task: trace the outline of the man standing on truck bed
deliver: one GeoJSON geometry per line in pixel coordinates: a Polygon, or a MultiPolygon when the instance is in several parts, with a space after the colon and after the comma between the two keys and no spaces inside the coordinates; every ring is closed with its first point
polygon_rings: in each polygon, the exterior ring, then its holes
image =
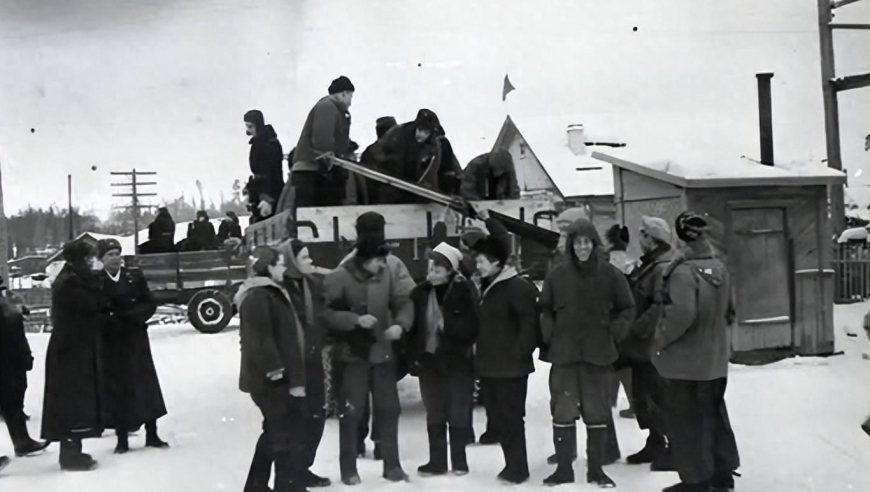
{"type": "Polygon", "coordinates": [[[324,154],[331,153],[340,158],[350,153],[350,139],[349,135],[351,120],[349,109],[351,105],[355,89],[351,81],[345,76],[341,76],[332,82],[328,90],[329,95],[319,100],[307,117],[296,148],[293,154],[292,175],[292,184],[296,190],[295,203],[296,207],[340,205],[343,199],[344,182],[340,168],[333,168],[329,162],[322,162],[317,159],[324,154]]]}

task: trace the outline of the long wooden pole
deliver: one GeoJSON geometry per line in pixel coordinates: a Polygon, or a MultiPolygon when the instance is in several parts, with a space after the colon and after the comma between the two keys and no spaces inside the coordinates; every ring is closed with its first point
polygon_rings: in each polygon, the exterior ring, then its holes
{"type": "MultiPolygon", "coordinates": [[[[821,71],[823,94],[827,158],[828,167],[837,170],[842,170],[842,164],[839,123],[839,113],[837,92],[833,82],[835,78],[835,69],[833,35],[830,24],[833,17],[831,0],[818,0],[818,20],[820,41],[821,71]]],[[[835,234],[841,233],[845,227],[844,187],[840,185],[833,185],[830,189],[831,213],[833,230],[835,234]]]]}

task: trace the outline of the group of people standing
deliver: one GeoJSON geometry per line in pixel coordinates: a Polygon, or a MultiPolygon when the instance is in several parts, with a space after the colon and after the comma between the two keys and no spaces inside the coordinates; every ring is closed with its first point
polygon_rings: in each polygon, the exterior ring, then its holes
{"type": "Polygon", "coordinates": [[[649,430],[646,447],[626,460],[631,464],[660,462],[653,470],[677,470],[682,481],[666,492],[732,491],[739,458],[724,399],[728,358],[727,334],[734,317],[729,274],[705,238],[705,218],[687,211],[674,224],[683,248],[673,249],[669,223],[646,216],[638,232],[644,255],[627,276],[610,262],[608,252],[591,221],[581,217],[563,228],[557,258],[540,291],[516,271],[505,239],[484,210],[490,235],[481,231],[459,249],[443,242],[430,250],[428,278],[415,286],[403,262],[391,253],[384,234],[385,217],[370,211],[358,217],[356,249],[324,279],[314,274],[307,248],[296,239],[277,248],[261,247],[254,251],[256,277],[248,280],[236,299],[241,315],[242,362],[240,386],[263,412],[264,424],[245,492],[266,492],[271,462],[275,464],[275,490],[297,492],[331,483],[310,471],[322,435],[325,416],[322,359],[324,346],[331,345],[333,363],[339,365],[338,402],[341,483],[358,485],[359,430],[370,392],[385,480],[396,482],[409,480],[400,460],[398,426],[401,410],[397,386],[400,370],[396,342],[404,340],[411,374],[419,378],[429,441],[429,461],[418,468],[420,476],[469,473],[465,447],[475,441],[471,423],[475,381],[479,379],[489,421],[487,431],[502,448],[505,466],[497,478],[507,483],[523,483],[530,477],[525,432],[525,409],[529,375],[535,370],[534,353],[539,348],[541,359],[552,364],[549,377],[556,471],[543,482],[555,486],[575,482],[573,464],[577,456],[576,421],[582,418],[586,428],[587,482],[602,487],[616,486],[603,467],[615,461],[612,410],[614,367],[631,367],[634,379],[632,397],[640,428],[649,430]]]}
{"type": "Polygon", "coordinates": [[[116,454],[125,454],[130,450],[129,435],[144,426],[146,432],[145,447],[166,449],[169,445],[160,438],[157,429],[157,420],[167,414],[151,352],[146,323],[156,311],[157,305],[141,272],[122,267],[121,245],[113,239],[99,241],[95,250],[82,241],[70,242],[63,249],[64,266],[52,285],[52,331],[47,350],[41,436],[44,442],[29,439],[23,419],[23,395],[21,376],[26,389],[26,372],[33,364],[20,323],[15,316],[3,316],[2,323],[15,323],[15,333],[21,332],[18,343],[9,346],[3,339],[3,360],[19,361],[18,372],[3,370],[4,413],[17,456],[28,456],[43,450],[52,442],[60,442],[59,462],[61,469],[69,471],[88,471],[97,467],[97,461],[82,451],[82,440],[101,436],[105,429],[115,429],[117,437],[116,454]],[[4,380],[11,375],[18,379],[17,391],[9,394],[4,380]],[[14,401],[8,407],[5,402],[10,395],[14,401]]]}
{"type": "Polygon", "coordinates": [[[261,110],[250,110],[243,117],[250,145],[249,162],[251,175],[246,188],[253,223],[291,207],[330,206],[348,204],[382,204],[413,203],[421,200],[414,195],[393,187],[352,175],[332,162],[330,156],[358,161],[360,165],[404,181],[447,195],[459,195],[469,200],[519,198],[519,189],[512,157],[505,149],[475,157],[463,170],[437,114],[430,109],[420,109],[413,120],[401,124],[392,116],[379,117],[375,123],[376,140],[357,156],[360,146],[350,139],[351,120],[350,109],[356,89],[350,79],[342,75],[330,83],[327,95],[318,101],[307,116],[294,149],[288,153],[289,178],[285,186],[283,163],[283,148],[272,125],[266,123],[261,110]]]}

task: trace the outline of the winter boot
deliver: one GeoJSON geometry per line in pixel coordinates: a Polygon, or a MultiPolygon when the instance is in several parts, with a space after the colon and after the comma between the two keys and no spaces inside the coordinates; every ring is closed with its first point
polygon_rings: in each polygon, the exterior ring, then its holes
{"type": "Polygon", "coordinates": [[[381,444],[377,442],[375,442],[373,452],[373,459],[377,461],[381,461],[384,459],[383,456],[383,452],[381,444]]]}
{"type": "Polygon", "coordinates": [[[629,419],[635,419],[636,417],[636,413],[634,409],[632,408],[626,408],[628,409],[621,410],[619,413],[620,418],[629,419]]]}
{"type": "Polygon", "coordinates": [[[446,474],[448,470],[447,463],[447,427],[443,424],[438,425],[428,425],[429,450],[430,458],[428,463],[419,467],[417,472],[422,476],[436,476],[446,474]]]}
{"type": "Polygon", "coordinates": [[[621,455],[620,451],[614,423],[612,416],[611,416],[608,422],[604,452],[604,458],[603,465],[606,466],[616,463],[620,459],[621,455]]]}
{"type": "Polygon", "coordinates": [[[669,446],[666,445],[660,455],[651,463],[650,468],[652,472],[671,472],[676,471],[673,458],[669,446]]]}
{"type": "Polygon", "coordinates": [[[37,441],[30,439],[29,439],[21,444],[16,444],[14,449],[16,457],[28,457],[39,453],[46,449],[51,444],[46,441],[37,441]]]}
{"type": "Polygon", "coordinates": [[[627,457],[626,462],[633,465],[649,463],[653,463],[666,449],[666,445],[664,437],[660,434],[651,430],[645,445],[643,449],[636,453],[627,457]]]}
{"type": "Polygon", "coordinates": [[[709,482],[693,483],[684,483],[682,482],[675,485],[663,489],[663,492],[707,492],[711,491],[709,482]]]}
{"type": "Polygon", "coordinates": [[[357,422],[347,416],[342,416],[339,425],[339,434],[340,448],[339,457],[341,480],[345,485],[358,485],[360,481],[359,475],[357,469],[357,460],[359,448],[358,429],[357,422]]]}
{"type": "Polygon", "coordinates": [[[158,435],[156,421],[152,421],[145,424],[146,430],[146,447],[161,449],[165,449],[170,447],[169,444],[161,440],[158,435]]]}
{"type": "Polygon", "coordinates": [[[0,456],[0,472],[4,469],[10,464],[11,460],[6,456],[0,456]]]}
{"type": "Polygon", "coordinates": [[[499,439],[496,433],[491,430],[486,430],[480,437],[479,441],[478,441],[480,445],[494,445],[499,444],[499,439]]]}
{"type": "Polygon", "coordinates": [[[521,484],[528,480],[530,476],[528,464],[524,427],[518,429],[513,429],[509,432],[500,434],[500,443],[505,457],[506,467],[499,475],[499,479],[507,483],[514,484],[521,484]]]}
{"type": "Polygon", "coordinates": [[[587,427],[587,483],[596,484],[601,488],[610,488],[615,487],[615,483],[603,470],[604,459],[608,436],[608,430],[605,425],[595,427],[587,427]]]}
{"type": "Polygon", "coordinates": [[[576,450],[576,428],[574,425],[566,426],[553,426],[553,435],[554,445],[556,449],[557,463],[557,469],[553,474],[544,480],[544,485],[553,486],[571,483],[575,481],[573,466],[573,455],[576,450]]]}
{"type": "Polygon", "coordinates": [[[126,454],[129,450],[129,445],[128,434],[124,431],[117,431],[117,444],[114,451],[114,454],[126,454]]]}
{"type": "Polygon", "coordinates": [[[331,486],[331,480],[328,478],[319,476],[314,473],[307,470],[305,478],[306,486],[309,488],[325,488],[331,486]]]}
{"type": "MultiPolygon", "coordinates": [[[[547,458],[547,463],[551,465],[555,465],[558,464],[558,457],[556,453],[553,454],[547,458]]],[[[573,457],[572,458],[572,462],[576,462],[578,458],[578,452],[576,446],[572,453],[573,457]]]]}
{"type": "Polygon", "coordinates": [[[466,446],[473,441],[473,431],[466,429],[458,429],[450,426],[450,458],[453,474],[462,476],[469,473],[469,469],[467,461],[466,446]]]}
{"type": "Polygon", "coordinates": [[[61,442],[61,447],[59,461],[61,469],[65,471],[89,471],[97,468],[98,464],[91,456],[82,452],[82,445],[80,440],[66,440],[61,442]]]}
{"type": "Polygon", "coordinates": [[[385,470],[383,474],[383,478],[391,482],[397,483],[400,482],[409,482],[410,480],[408,475],[404,471],[401,467],[397,467],[389,470],[385,470]]]}

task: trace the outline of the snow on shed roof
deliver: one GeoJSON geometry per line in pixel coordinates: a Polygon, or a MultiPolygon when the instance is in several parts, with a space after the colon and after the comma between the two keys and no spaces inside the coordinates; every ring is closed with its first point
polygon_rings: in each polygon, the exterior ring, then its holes
{"type": "Polygon", "coordinates": [[[617,155],[606,151],[597,151],[592,154],[595,159],[679,186],[691,188],[702,188],[742,186],[793,186],[841,184],[845,183],[846,177],[843,172],[831,169],[820,163],[796,162],[778,163],[774,166],[765,166],[753,160],[740,156],[712,156],[677,159],[660,157],[656,154],[646,153],[640,148],[621,152],[617,155]]]}
{"type": "MultiPolygon", "coordinates": [[[[583,124],[586,142],[617,142],[624,141],[606,132],[612,132],[615,127],[612,117],[608,115],[580,115],[526,116],[511,114],[509,118],[560,192],[565,198],[583,196],[605,196],[614,194],[612,166],[608,163],[593,159],[591,155],[593,149],[606,147],[595,147],[587,146],[586,154],[577,155],[569,148],[567,130],[570,125],[583,124]]],[[[620,149],[608,149],[619,156],[620,149]]]]}

